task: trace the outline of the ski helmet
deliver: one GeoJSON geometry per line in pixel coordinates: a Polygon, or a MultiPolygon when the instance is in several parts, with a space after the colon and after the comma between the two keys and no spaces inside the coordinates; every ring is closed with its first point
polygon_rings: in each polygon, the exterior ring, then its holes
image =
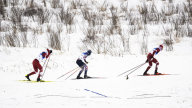
{"type": "Polygon", "coordinates": [[[91,55],[92,51],[90,50],[87,51],[88,55],[91,55]]]}
{"type": "Polygon", "coordinates": [[[159,46],[162,51],[163,49],[163,45],[162,44],[159,46]]]}
{"type": "Polygon", "coordinates": [[[44,59],[46,55],[46,52],[42,52],[41,54],[44,59]]]}

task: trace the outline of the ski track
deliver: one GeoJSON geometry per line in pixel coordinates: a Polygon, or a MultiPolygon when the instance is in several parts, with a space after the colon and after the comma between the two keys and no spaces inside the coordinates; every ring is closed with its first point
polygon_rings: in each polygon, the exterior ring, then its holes
{"type": "Polygon", "coordinates": [[[178,83],[168,82],[164,86],[162,83],[154,81],[157,80],[163,81],[165,79],[170,78],[170,80],[179,79],[183,78],[183,74],[170,77],[172,76],[160,76],[157,78],[152,76],[150,77],[141,77],[133,76],[128,80],[116,78],[84,80],[67,80],[51,82],[35,83],[28,83],[10,80],[6,85],[1,83],[1,87],[0,94],[1,94],[0,99],[1,108],[15,107],[16,108],[23,108],[30,104],[30,108],[39,106],[43,107],[44,106],[55,107],[60,108],[64,106],[71,107],[101,107],[103,106],[116,108],[114,107],[120,106],[124,108],[128,106],[135,108],[142,106],[151,108],[155,106],[166,107],[166,108],[171,107],[178,108],[182,107],[189,108],[191,107],[191,96],[187,95],[192,91],[192,88],[187,86],[192,84],[189,82],[182,85],[178,83]],[[84,91],[87,89],[92,92],[84,91]],[[139,79],[141,81],[134,82],[139,79]],[[103,95],[97,95],[101,93],[103,95]],[[95,83],[97,85],[92,85],[95,83]],[[89,85],[82,85],[87,84],[89,85]]]}

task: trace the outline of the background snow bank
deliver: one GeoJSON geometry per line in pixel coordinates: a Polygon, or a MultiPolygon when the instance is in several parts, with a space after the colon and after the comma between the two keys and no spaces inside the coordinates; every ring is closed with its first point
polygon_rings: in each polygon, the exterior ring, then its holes
{"type": "MultiPolygon", "coordinates": [[[[66,107],[71,108],[78,107],[82,108],[87,107],[87,108],[110,107],[114,108],[118,107],[125,108],[129,107],[136,108],[140,107],[157,108],[168,108],[172,107],[177,108],[191,108],[192,95],[190,95],[192,91],[191,69],[192,55],[191,57],[192,51],[191,39],[186,38],[184,43],[178,43],[175,47],[173,52],[168,52],[162,51],[156,58],[160,61],[159,72],[170,74],[172,75],[148,77],[137,76],[143,73],[147,66],[145,65],[130,75],[128,81],[124,76],[116,77],[117,75],[142,63],[146,60],[146,56],[142,55],[127,55],[123,57],[116,57],[105,55],[92,54],[87,60],[89,61],[89,68],[88,75],[98,77],[103,77],[100,79],[76,80],[70,80],[76,78],[77,72],[66,81],[64,77],[57,80],[58,77],[77,67],[75,62],[79,54],[75,53],[65,53],[58,51],[53,51],[43,80],[51,81],[55,82],[39,83],[21,82],[18,80],[25,80],[24,76],[33,70],[32,67],[32,61],[41,51],[47,49],[27,48],[12,48],[0,47],[0,59],[1,57],[0,66],[1,71],[0,80],[0,102],[1,108],[8,108],[13,107],[17,108],[50,107],[54,107],[61,108],[66,107]],[[87,92],[85,89],[91,90],[87,92]]],[[[37,77],[36,74],[30,78],[35,81],[37,77]]],[[[150,73],[154,73],[154,65],[149,72],[150,73]]]]}

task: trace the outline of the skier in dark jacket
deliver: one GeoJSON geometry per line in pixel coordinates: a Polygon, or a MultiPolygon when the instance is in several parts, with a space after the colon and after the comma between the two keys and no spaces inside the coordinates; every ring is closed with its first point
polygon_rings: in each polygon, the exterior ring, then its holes
{"type": "Polygon", "coordinates": [[[40,81],[41,73],[42,75],[43,69],[41,63],[44,62],[45,58],[47,59],[52,52],[52,50],[47,49],[47,51],[40,53],[40,55],[36,58],[34,59],[32,63],[33,65],[34,71],[26,75],[25,77],[30,81],[30,80],[29,76],[33,75],[37,73],[38,73],[38,69],[39,70],[39,74],[37,80],[38,81],[40,81]]]}
{"type": "Polygon", "coordinates": [[[155,75],[157,75],[162,74],[157,72],[159,64],[159,63],[155,57],[154,59],[154,55],[156,55],[161,51],[163,50],[163,45],[161,45],[157,48],[154,48],[153,51],[148,54],[147,57],[146,64],[148,61],[149,65],[143,74],[144,75],[150,75],[147,73],[150,68],[152,67],[152,63],[155,63],[156,65],[155,71],[155,75]]]}
{"type": "Polygon", "coordinates": [[[89,64],[88,63],[86,60],[87,57],[91,55],[92,51],[91,50],[87,50],[89,51],[82,53],[80,57],[76,60],[77,65],[81,68],[81,70],[78,75],[77,78],[78,79],[82,79],[82,77],[80,77],[81,74],[85,69],[84,78],[89,78],[91,77],[87,76],[88,66],[85,64],[89,64]]]}

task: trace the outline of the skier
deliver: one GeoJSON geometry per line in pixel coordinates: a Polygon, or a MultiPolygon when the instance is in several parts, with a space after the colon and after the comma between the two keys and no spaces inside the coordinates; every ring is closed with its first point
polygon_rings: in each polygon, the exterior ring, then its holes
{"type": "Polygon", "coordinates": [[[84,79],[81,77],[80,76],[83,71],[84,70],[85,70],[84,77],[85,78],[90,78],[92,77],[87,76],[88,66],[85,64],[89,64],[88,63],[86,60],[87,57],[91,55],[92,51],[91,50],[87,50],[89,51],[82,53],[80,57],[76,60],[77,65],[81,68],[81,70],[78,75],[77,78],[78,79],[84,79]]]}
{"type": "Polygon", "coordinates": [[[25,77],[30,81],[30,80],[29,76],[33,75],[39,72],[37,71],[40,70],[39,74],[37,78],[37,82],[38,81],[42,80],[40,78],[43,71],[43,69],[40,63],[40,62],[44,62],[45,58],[47,59],[52,52],[52,50],[47,49],[47,51],[45,52],[40,53],[40,55],[36,58],[34,59],[32,63],[33,65],[34,71],[26,75],[25,77]]]}
{"type": "Polygon", "coordinates": [[[159,45],[159,47],[158,48],[154,48],[152,52],[147,55],[147,58],[146,63],[149,62],[149,65],[143,74],[144,75],[150,75],[147,73],[150,68],[152,67],[152,63],[155,63],[156,65],[155,71],[155,75],[159,75],[162,74],[157,72],[159,64],[159,63],[156,59],[155,57],[154,59],[154,55],[156,55],[161,51],[163,50],[163,45],[159,45]]]}

